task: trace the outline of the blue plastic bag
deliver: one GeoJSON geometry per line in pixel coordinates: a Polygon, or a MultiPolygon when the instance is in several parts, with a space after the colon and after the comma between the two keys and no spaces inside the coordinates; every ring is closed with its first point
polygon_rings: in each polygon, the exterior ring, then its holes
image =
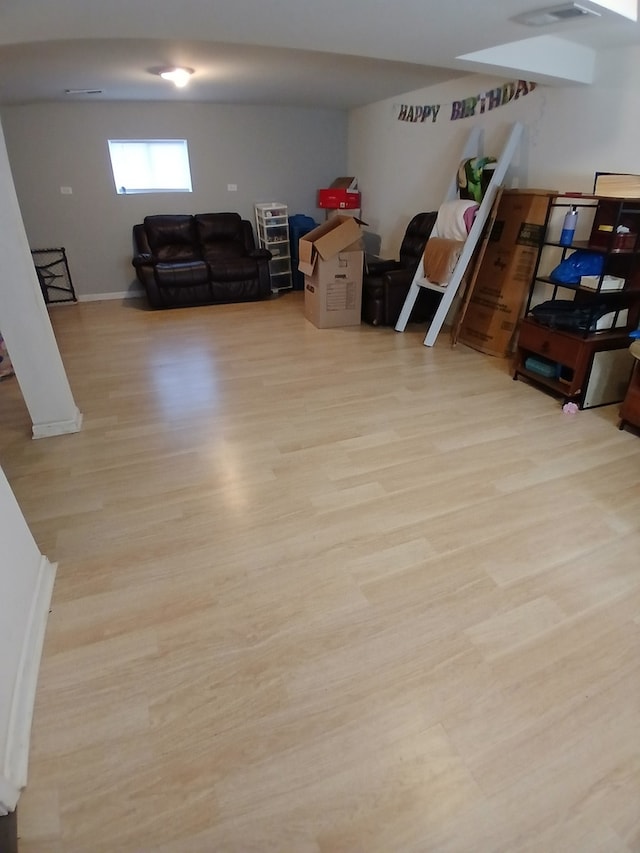
{"type": "Polygon", "coordinates": [[[604,254],[583,250],[577,250],[567,257],[550,273],[549,277],[554,283],[565,284],[573,284],[578,285],[582,276],[599,276],[603,273],[605,256],[604,254]]]}

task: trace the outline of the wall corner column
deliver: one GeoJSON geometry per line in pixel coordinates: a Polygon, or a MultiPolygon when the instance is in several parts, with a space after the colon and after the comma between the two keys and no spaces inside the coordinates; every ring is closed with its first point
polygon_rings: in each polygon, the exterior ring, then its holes
{"type": "Polygon", "coordinates": [[[14,184],[2,129],[0,124],[0,196],[3,200],[0,210],[0,255],[2,262],[0,269],[0,330],[6,343],[17,379],[32,421],[34,438],[77,432],[81,429],[82,417],[73,397],[38,280],[24,226],[14,184]]]}

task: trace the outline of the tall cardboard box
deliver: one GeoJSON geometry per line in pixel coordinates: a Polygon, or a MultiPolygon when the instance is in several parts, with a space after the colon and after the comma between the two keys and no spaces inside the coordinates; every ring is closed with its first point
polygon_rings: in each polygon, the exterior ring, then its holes
{"type": "Polygon", "coordinates": [[[537,259],[539,247],[543,239],[550,200],[557,195],[557,191],[540,189],[505,190],[500,201],[495,222],[490,235],[458,337],[459,341],[487,354],[503,357],[511,355],[515,347],[516,333],[537,259]]]}
{"type": "Polygon", "coordinates": [[[302,237],[299,242],[299,269],[305,276],[304,307],[305,317],[318,328],[332,328],[361,324],[362,279],[363,267],[362,233],[359,223],[350,216],[335,216],[302,237]]]}

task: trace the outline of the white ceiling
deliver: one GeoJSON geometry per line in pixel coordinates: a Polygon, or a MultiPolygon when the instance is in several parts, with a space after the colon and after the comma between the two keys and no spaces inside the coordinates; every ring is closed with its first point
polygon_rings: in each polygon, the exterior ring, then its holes
{"type": "Polygon", "coordinates": [[[542,82],[591,82],[599,50],[640,42],[640,25],[601,7],[627,5],[631,0],[579,0],[585,5],[599,10],[603,15],[533,29],[511,20],[516,14],[554,4],[532,0],[293,0],[65,0],[0,0],[0,104],[69,100],[204,101],[222,103],[305,105],[348,108],[388,98],[478,70],[508,78],[515,75],[542,82]],[[151,71],[175,63],[196,69],[188,88],[179,91],[151,71]],[[101,89],[101,94],[68,96],[64,89],[101,89]]]}

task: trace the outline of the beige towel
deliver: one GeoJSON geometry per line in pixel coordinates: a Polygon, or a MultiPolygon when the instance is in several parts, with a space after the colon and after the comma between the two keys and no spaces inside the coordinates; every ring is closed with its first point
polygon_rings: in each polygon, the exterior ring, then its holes
{"type": "Polygon", "coordinates": [[[445,202],[441,205],[438,211],[434,233],[440,237],[456,240],[465,240],[471,227],[475,213],[478,209],[478,205],[475,201],[466,199],[462,200],[457,199],[445,202]]]}
{"type": "Polygon", "coordinates": [[[433,284],[447,284],[457,263],[465,242],[437,237],[431,237],[427,242],[424,254],[424,276],[433,284]]]}

